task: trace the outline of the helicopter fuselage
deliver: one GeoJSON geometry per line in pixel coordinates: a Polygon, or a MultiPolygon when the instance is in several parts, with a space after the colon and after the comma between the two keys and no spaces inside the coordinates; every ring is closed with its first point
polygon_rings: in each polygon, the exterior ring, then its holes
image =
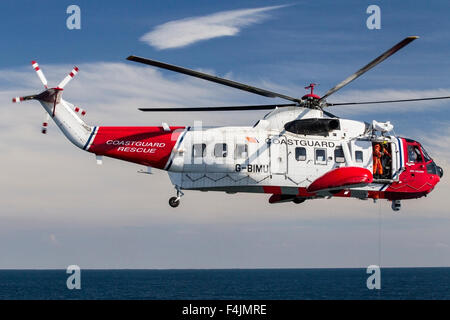
{"type": "Polygon", "coordinates": [[[376,135],[367,123],[344,119],[332,119],[338,123],[327,129],[322,124],[324,118],[321,111],[295,107],[274,110],[252,127],[218,127],[212,128],[188,127],[95,127],[84,149],[99,156],[107,156],[168,171],[172,183],[181,190],[222,191],[229,193],[246,192],[271,194],[270,203],[290,201],[299,202],[308,199],[336,197],[346,197],[396,200],[417,198],[427,195],[439,181],[442,174],[420,144],[412,140],[389,135],[376,135]],[[351,180],[355,173],[345,176],[343,168],[365,169],[374,175],[369,179],[351,180]],[[374,171],[374,149],[377,144],[383,147],[385,152],[380,160],[381,170],[374,171]],[[322,188],[311,192],[311,185],[320,178],[322,188]],[[300,121],[298,126],[291,126],[288,132],[286,124],[293,121],[300,121]],[[311,134],[306,134],[304,124],[308,123],[311,134]],[[335,182],[342,177],[346,180],[341,184],[335,182]],[[334,171],[334,176],[327,179],[326,175],[334,171]],[[292,132],[292,127],[296,127],[297,132],[292,132]],[[297,134],[299,129],[304,134],[297,134]],[[325,128],[321,133],[319,128],[325,128]]]}

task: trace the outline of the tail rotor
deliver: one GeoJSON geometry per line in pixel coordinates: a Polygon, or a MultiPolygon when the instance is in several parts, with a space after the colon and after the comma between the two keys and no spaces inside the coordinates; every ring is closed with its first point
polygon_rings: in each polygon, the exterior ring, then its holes
{"type": "MultiPolygon", "coordinates": [[[[46,90],[40,94],[18,97],[14,97],[12,100],[13,103],[17,103],[29,100],[49,101],[48,100],[49,97],[55,97],[53,111],[52,113],[54,117],[55,111],[58,98],[57,92],[61,92],[64,88],[75,76],[79,71],[78,67],[74,66],[70,73],[60,82],[56,88],[48,89],[48,82],[42,70],[37,62],[33,60],[31,63],[33,68],[43,85],[46,90]]],[[[41,133],[46,135],[48,127],[50,118],[50,114],[46,112],[41,128],[41,133]]],[[[69,105],[77,115],[82,116],[86,115],[86,110],[83,109],[77,106],[69,105]]]]}

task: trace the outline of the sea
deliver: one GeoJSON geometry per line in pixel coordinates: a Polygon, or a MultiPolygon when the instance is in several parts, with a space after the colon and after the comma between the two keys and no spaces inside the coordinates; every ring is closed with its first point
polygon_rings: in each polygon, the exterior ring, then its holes
{"type": "Polygon", "coordinates": [[[126,299],[139,300],[143,299],[160,300],[304,300],[317,299],[321,300],[350,299],[364,300],[421,299],[431,300],[450,299],[450,268],[382,268],[380,272],[380,289],[368,289],[367,280],[370,275],[366,269],[340,269],[237,269],[185,270],[81,270],[79,279],[80,289],[68,289],[67,280],[70,275],[64,270],[0,270],[0,300],[20,300],[24,299],[39,300],[63,300],[70,299],[83,300],[126,299]]]}

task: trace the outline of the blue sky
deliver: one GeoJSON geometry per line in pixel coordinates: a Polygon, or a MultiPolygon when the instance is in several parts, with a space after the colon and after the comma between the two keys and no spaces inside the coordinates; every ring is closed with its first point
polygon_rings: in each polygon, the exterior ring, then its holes
{"type": "MultiPolygon", "coordinates": [[[[64,1],[0,1],[0,32],[4,45],[0,53],[0,114],[1,120],[0,149],[4,151],[0,164],[9,171],[1,183],[0,268],[65,267],[71,263],[84,267],[174,268],[243,267],[356,267],[376,263],[378,213],[383,213],[383,261],[392,266],[450,265],[450,241],[448,207],[449,184],[443,181],[428,198],[407,202],[400,215],[392,215],[389,203],[375,204],[354,200],[335,200],[306,203],[302,206],[286,205],[270,206],[263,195],[231,195],[189,192],[176,212],[168,207],[167,199],[174,194],[165,173],[157,172],[151,177],[136,174],[137,167],[110,159],[99,169],[91,157],[70,145],[52,124],[46,137],[38,134],[43,113],[37,104],[10,105],[10,97],[34,93],[42,89],[29,63],[33,58],[38,61],[51,84],[57,84],[75,63],[81,71],[65,90],[65,99],[88,110],[87,120],[90,124],[158,125],[163,121],[176,125],[191,125],[199,117],[209,125],[250,125],[265,114],[260,111],[235,114],[141,114],[135,109],[146,106],[206,106],[280,102],[125,61],[125,57],[133,54],[205,71],[294,96],[303,96],[305,84],[319,82],[317,92],[321,94],[405,37],[413,34],[421,37],[328,99],[331,102],[450,95],[450,40],[449,2],[443,1],[331,1],[269,1],[64,1]],[[234,34],[191,43],[186,46],[165,49],[141,40],[145,34],[164,35],[163,40],[177,41],[180,34],[170,32],[165,27],[187,21],[195,26],[201,21],[222,18],[226,10],[233,15],[220,30],[234,34]],[[381,6],[381,30],[368,30],[366,9],[371,3],[381,6]],[[81,30],[68,30],[66,8],[75,3],[81,7],[81,30]],[[236,11],[253,10],[242,18],[236,18],[236,11]]],[[[373,119],[393,122],[397,133],[417,139],[425,144],[439,163],[449,172],[450,102],[440,102],[332,108],[332,113],[369,122],[373,119]]]]}
{"type": "MultiPolygon", "coordinates": [[[[5,1],[0,4],[0,17],[7,28],[2,28],[2,38],[8,45],[0,54],[0,68],[23,67],[33,58],[43,63],[63,64],[72,63],[76,64],[101,61],[122,62],[130,54],[140,55],[194,68],[213,70],[221,76],[230,72],[238,79],[251,82],[259,78],[280,86],[275,88],[296,96],[303,95],[303,86],[312,81],[320,83],[318,90],[322,93],[407,35],[420,35],[420,39],[349,86],[346,90],[367,90],[391,88],[395,89],[426,90],[449,87],[447,73],[449,63],[446,57],[449,47],[449,36],[446,31],[450,26],[445,14],[449,10],[450,4],[444,1],[419,2],[415,1],[374,1],[382,7],[382,30],[368,30],[365,26],[366,15],[365,10],[371,2],[355,0],[342,2],[326,1],[309,2],[245,1],[196,1],[192,2],[176,1],[137,1],[127,2],[81,1],[77,2],[82,12],[82,30],[71,30],[65,29],[66,9],[73,2],[67,1],[45,1],[45,13],[36,14],[41,8],[32,1],[5,1]],[[216,13],[220,11],[271,6],[288,5],[267,13],[268,17],[259,23],[242,28],[237,36],[221,37],[195,43],[187,47],[159,50],[139,40],[146,33],[165,22],[216,13]]],[[[402,120],[404,115],[395,115],[395,120],[402,120]]],[[[253,97],[255,102],[260,102],[259,97],[253,97]]],[[[443,111],[443,115],[448,116],[447,111],[443,111]]]]}

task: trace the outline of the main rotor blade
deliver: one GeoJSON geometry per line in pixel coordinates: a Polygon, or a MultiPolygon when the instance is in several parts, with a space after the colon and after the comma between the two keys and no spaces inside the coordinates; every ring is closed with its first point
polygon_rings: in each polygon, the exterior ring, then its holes
{"type": "Polygon", "coordinates": [[[154,60],[144,58],[135,56],[130,56],[126,59],[128,60],[145,64],[165,69],[172,71],[182,73],[191,76],[210,81],[238,89],[256,94],[263,96],[272,98],[276,97],[288,100],[295,102],[301,102],[301,100],[299,99],[263,89],[244,84],[230,80],[207,74],[189,69],[173,65],[168,64],[154,60]]]}
{"type": "Polygon", "coordinates": [[[349,105],[370,104],[386,103],[407,102],[419,101],[434,100],[446,99],[450,99],[450,96],[442,96],[444,97],[440,97],[420,98],[411,99],[391,100],[373,101],[359,102],[355,102],[335,103],[327,103],[327,106],[332,106],[349,105]]]}
{"type": "Polygon", "coordinates": [[[324,114],[331,118],[339,118],[339,117],[331,113],[324,110],[322,110],[323,114],[324,114]]]}
{"type": "Polygon", "coordinates": [[[320,100],[322,101],[329,96],[359,77],[363,74],[371,69],[404,47],[413,41],[419,38],[418,36],[409,36],[404,39],[391,48],[362,68],[329,90],[326,94],[322,96],[320,100]]]}
{"type": "Polygon", "coordinates": [[[297,104],[279,104],[277,105],[259,105],[237,106],[232,106],[210,107],[193,107],[161,108],[139,108],[140,111],[149,112],[171,112],[200,111],[204,112],[205,111],[233,111],[256,110],[265,110],[274,109],[280,107],[297,106],[297,104]]]}

